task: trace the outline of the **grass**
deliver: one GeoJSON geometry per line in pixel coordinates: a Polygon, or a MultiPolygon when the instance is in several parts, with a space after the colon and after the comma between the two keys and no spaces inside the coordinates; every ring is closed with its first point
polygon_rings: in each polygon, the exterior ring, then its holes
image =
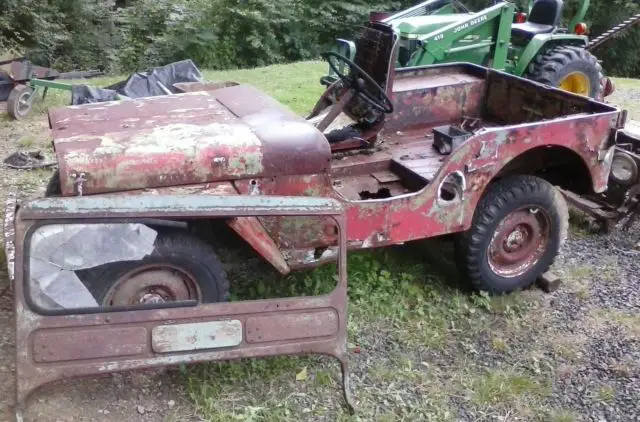
{"type": "MultiPolygon", "coordinates": [[[[315,356],[256,359],[188,366],[181,369],[186,394],[202,419],[209,421],[287,421],[310,420],[362,421],[444,421],[461,419],[460,408],[476,420],[532,420],[564,422],[578,420],[570,410],[549,408],[545,400],[551,394],[554,377],[548,355],[556,355],[572,361],[580,357],[580,341],[561,341],[545,335],[548,313],[541,309],[546,299],[537,292],[524,292],[495,298],[470,292],[455,276],[455,266],[445,259],[435,263],[429,258],[435,254],[450,257],[450,245],[437,241],[418,243],[377,251],[349,255],[349,345],[358,414],[351,418],[341,406],[338,364],[328,358],[315,356]]],[[[281,277],[260,261],[246,256],[235,256],[238,265],[229,265],[233,300],[328,293],[334,286],[335,267],[330,265],[281,277]]],[[[247,70],[220,72],[204,71],[207,80],[230,80],[255,85],[303,116],[308,112],[322,91],[319,78],[326,70],[326,63],[309,62],[247,70]]],[[[0,131],[8,136],[15,132],[17,146],[25,148],[47,146],[46,132],[42,114],[46,108],[69,104],[69,92],[52,91],[45,102],[38,104],[34,114],[24,122],[12,122],[0,117],[0,131]]],[[[587,299],[591,267],[567,269],[568,283],[582,299],[587,299]]],[[[46,182],[49,171],[22,172],[18,182],[28,190],[46,182]]],[[[100,78],[87,81],[90,85],[105,86],[122,78],[100,78]]],[[[636,321],[623,316],[612,316],[621,326],[631,328],[636,321]]],[[[617,274],[614,262],[608,277],[612,282],[617,274]]],[[[600,396],[610,397],[605,390],[600,396]]]]}
{"type": "Polygon", "coordinates": [[[611,102],[629,111],[629,119],[640,120],[640,104],[638,101],[638,96],[628,96],[624,94],[632,90],[636,91],[640,90],[640,80],[624,78],[613,78],[616,88],[616,92],[612,95],[611,102]]]}
{"type": "Polygon", "coordinates": [[[629,338],[635,340],[640,339],[640,315],[628,312],[623,312],[613,309],[600,309],[596,317],[606,322],[611,326],[621,330],[629,338]]]}

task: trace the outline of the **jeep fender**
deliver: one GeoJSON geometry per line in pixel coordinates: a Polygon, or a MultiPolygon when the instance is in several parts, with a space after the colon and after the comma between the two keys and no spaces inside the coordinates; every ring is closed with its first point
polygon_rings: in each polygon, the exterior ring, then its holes
{"type": "Polygon", "coordinates": [[[229,220],[228,225],[250,245],[265,259],[277,269],[281,274],[285,275],[290,272],[290,268],[280,250],[263,226],[256,217],[240,217],[229,220]]]}

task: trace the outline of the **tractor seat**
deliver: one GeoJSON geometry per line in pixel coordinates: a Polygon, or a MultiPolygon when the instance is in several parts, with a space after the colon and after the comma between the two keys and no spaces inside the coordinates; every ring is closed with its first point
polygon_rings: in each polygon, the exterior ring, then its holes
{"type": "Polygon", "coordinates": [[[553,32],[561,23],[563,11],[563,0],[536,0],[533,4],[526,23],[512,25],[512,36],[524,38],[528,40],[539,34],[545,34],[553,32]]]}
{"type": "Polygon", "coordinates": [[[522,38],[529,40],[536,36],[540,34],[547,34],[552,32],[556,27],[552,25],[545,25],[528,22],[520,24],[512,24],[512,36],[522,38]]]}

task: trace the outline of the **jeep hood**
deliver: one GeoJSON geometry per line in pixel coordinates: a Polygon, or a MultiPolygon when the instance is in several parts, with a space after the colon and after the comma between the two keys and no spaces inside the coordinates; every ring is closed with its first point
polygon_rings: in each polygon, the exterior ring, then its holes
{"type": "Polygon", "coordinates": [[[330,162],[330,147],[325,137],[312,125],[257,89],[243,84],[221,89],[139,99],[90,104],[53,109],[49,113],[49,121],[52,131],[54,147],[59,166],[62,195],[77,195],[79,184],[82,194],[91,194],[139,189],[213,182],[245,178],[328,173],[330,162]]]}

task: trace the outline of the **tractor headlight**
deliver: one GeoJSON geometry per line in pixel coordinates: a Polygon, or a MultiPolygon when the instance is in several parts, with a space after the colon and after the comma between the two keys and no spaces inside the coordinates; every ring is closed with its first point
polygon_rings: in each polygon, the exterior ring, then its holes
{"type": "Polygon", "coordinates": [[[629,155],[625,153],[617,151],[613,158],[612,166],[610,175],[614,181],[623,185],[630,185],[636,182],[638,175],[638,166],[634,159],[629,155]]]}

